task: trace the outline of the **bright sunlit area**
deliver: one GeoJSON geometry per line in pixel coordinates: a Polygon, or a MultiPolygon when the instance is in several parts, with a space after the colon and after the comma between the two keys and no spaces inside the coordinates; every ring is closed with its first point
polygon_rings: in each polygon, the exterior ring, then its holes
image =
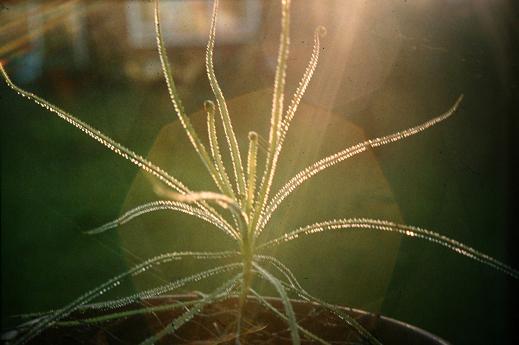
{"type": "Polygon", "coordinates": [[[517,6],[512,0],[220,0],[216,13],[213,0],[172,0],[154,1],[21,0],[0,2],[0,62],[4,70],[0,79],[0,113],[2,144],[1,210],[2,344],[194,344],[295,344],[315,344],[517,344],[518,238],[511,206],[516,185],[512,161],[516,148],[519,41],[517,6]],[[424,342],[402,335],[385,342],[380,315],[416,327],[424,342]],[[345,317],[328,304],[365,311],[345,317]],[[133,341],[125,338],[125,329],[145,328],[133,341]],[[163,260],[131,270],[163,254],[163,260]],[[160,319],[165,309],[175,321],[160,319]]]}

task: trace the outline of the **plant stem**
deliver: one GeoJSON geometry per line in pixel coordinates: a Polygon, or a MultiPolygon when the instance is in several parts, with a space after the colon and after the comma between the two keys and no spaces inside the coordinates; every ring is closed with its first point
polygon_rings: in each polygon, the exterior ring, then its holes
{"type": "Polygon", "coordinates": [[[252,270],[253,248],[250,234],[253,232],[246,231],[243,235],[242,239],[241,248],[243,263],[243,270],[241,291],[239,299],[238,313],[237,324],[237,331],[236,344],[241,344],[240,340],[240,336],[244,321],[243,317],[245,310],[247,300],[248,292],[251,286],[252,280],[252,270]]]}

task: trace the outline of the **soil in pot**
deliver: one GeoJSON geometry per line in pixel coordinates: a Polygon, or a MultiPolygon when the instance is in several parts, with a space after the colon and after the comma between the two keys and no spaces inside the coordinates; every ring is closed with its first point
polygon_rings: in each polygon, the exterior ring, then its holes
{"type": "MultiPolygon", "coordinates": [[[[175,309],[150,312],[101,322],[70,326],[56,326],[48,329],[34,339],[29,344],[59,345],[82,344],[111,345],[138,344],[161,329],[184,311],[186,306],[175,309]]],[[[236,323],[237,299],[233,298],[208,305],[201,313],[182,327],[176,332],[161,339],[158,344],[234,344],[236,323]]],[[[293,301],[293,307],[300,325],[325,340],[333,344],[366,344],[354,330],[332,313],[318,305],[302,301],[293,301]]],[[[344,309],[384,344],[409,344],[418,345],[449,344],[427,332],[412,326],[386,317],[351,309],[344,309]]],[[[291,344],[290,335],[286,322],[251,298],[247,305],[245,319],[247,325],[242,334],[242,344],[291,344]]],[[[111,312],[141,309],[145,306],[153,307],[191,301],[197,296],[190,295],[186,296],[169,296],[149,299],[111,312]]],[[[107,313],[98,310],[87,310],[80,313],[75,313],[67,319],[77,320],[96,317],[107,313]]],[[[268,301],[282,312],[283,306],[280,300],[272,298],[268,301]]],[[[301,334],[302,345],[315,343],[301,334]]]]}

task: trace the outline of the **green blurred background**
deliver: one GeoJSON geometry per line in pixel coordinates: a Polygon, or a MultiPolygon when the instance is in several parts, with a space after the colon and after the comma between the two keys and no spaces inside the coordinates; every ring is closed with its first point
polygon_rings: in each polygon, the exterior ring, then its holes
{"type": "MultiPolygon", "coordinates": [[[[514,140],[517,92],[517,25],[512,6],[507,1],[391,1],[384,3],[333,0],[293,2],[292,49],[288,74],[288,93],[294,89],[312,50],[312,32],[319,23],[327,27],[320,64],[303,103],[320,111],[337,114],[367,137],[379,136],[420,123],[446,110],[461,92],[466,97],[454,118],[416,137],[375,150],[372,156],[390,190],[389,207],[398,207],[405,223],[438,231],[517,267],[517,240],[511,207],[513,196],[512,154],[517,150],[514,140]]],[[[59,307],[127,267],[127,250],[117,232],[96,237],[83,236],[82,231],[113,219],[132,204],[137,169],[43,109],[19,97],[2,83],[0,90],[0,111],[2,122],[2,330],[17,324],[11,315],[59,307]]],[[[159,68],[148,2],[14,1],[0,5],[0,55],[15,82],[86,121],[145,157],[165,128],[176,121],[159,68]]],[[[514,344],[519,340],[514,330],[518,285],[502,274],[432,244],[413,239],[402,239],[393,272],[383,295],[347,291],[354,281],[369,281],[373,273],[366,268],[352,277],[338,265],[352,258],[328,246],[349,238],[347,233],[318,236],[298,249],[318,244],[321,257],[313,259],[305,249],[297,257],[298,242],[281,257],[300,276],[308,290],[329,301],[380,312],[424,328],[456,344],[514,344]]],[[[279,1],[222,1],[215,59],[217,75],[228,100],[253,95],[243,109],[265,109],[266,124],[269,102],[255,93],[272,87],[279,22],[279,1]]],[[[203,67],[210,4],[202,1],[164,1],[163,14],[171,60],[188,113],[198,112],[204,99],[212,98],[203,67]]],[[[369,191],[370,175],[360,174],[353,160],[346,165],[354,179],[337,186],[337,178],[313,181],[337,192],[329,196],[331,205],[354,186],[365,184],[369,191]]],[[[367,206],[353,205],[334,217],[368,216],[354,212],[367,206]]],[[[328,137],[339,149],[355,142],[346,136],[328,137]]],[[[313,210],[315,200],[298,200],[299,208],[313,210]]],[[[311,212],[310,221],[326,220],[327,212],[311,212]]],[[[361,267],[370,261],[368,257],[354,257],[361,267]]],[[[231,114],[246,127],[246,115],[231,114]]],[[[384,252],[384,245],[368,249],[374,253],[384,252]]],[[[332,153],[330,146],[321,148],[320,155],[332,153]]],[[[295,226],[310,223],[295,219],[295,226]]],[[[197,247],[184,249],[203,250],[204,242],[197,247]]],[[[148,236],[144,230],[134,236],[148,236]]]]}

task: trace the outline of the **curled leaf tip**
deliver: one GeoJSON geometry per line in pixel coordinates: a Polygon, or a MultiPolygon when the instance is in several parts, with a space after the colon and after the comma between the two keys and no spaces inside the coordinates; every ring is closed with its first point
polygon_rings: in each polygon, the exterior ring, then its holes
{"type": "Polygon", "coordinates": [[[258,134],[256,132],[252,131],[248,133],[248,136],[249,140],[253,141],[257,141],[258,139],[258,134]]]}
{"type": "Polygon", "coordinates": [[[321,38],[326,36],[327,32],[327,30],[325,26],[321,25],[319,25],[316,29],[315,31],[321,38]]]}
{"type": "Polygon", "coordinates": [[[215,105],[213,101],[209,100],[205,100],[203,104],[205,112],[214,112],[215,108],[215,105]]]}

